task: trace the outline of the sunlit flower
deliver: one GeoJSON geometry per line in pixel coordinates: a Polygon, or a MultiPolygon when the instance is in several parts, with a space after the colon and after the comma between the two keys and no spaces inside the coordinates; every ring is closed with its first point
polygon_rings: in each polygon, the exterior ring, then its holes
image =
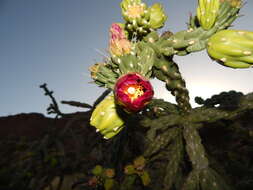
{"type": "Polygon", "coordinates": [[[142,76],[137,73],[129,73],[119,78],[115,86],[115,90],[114,90],[116,102],[124,107],[125,110],[129,112],[135,112],[139,111],[144,108],[145,105],[149,103],[152,98],[154,94],[153,88],[148,80],[147,80],[142,76]]]}

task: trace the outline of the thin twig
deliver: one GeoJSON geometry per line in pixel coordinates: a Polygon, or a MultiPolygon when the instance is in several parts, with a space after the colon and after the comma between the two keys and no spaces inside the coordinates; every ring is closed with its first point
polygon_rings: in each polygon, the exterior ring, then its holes
{"type": "Polygon", "coordinates": [[[90,108],[90,109],[94,107],[88,104],[75,101],[61,101],[62,104],[66,104],[71,106],[85,108],[90,108]]]}
{"type": "Polygon", "coordinates": [[[47,84],[45,83],[41,85],[40,84],[40,88],[41,88],[45,91],[45,95],[50,97],[50,98],[52,102],[47,109],[48,114],[56,114],[56,117],[60,116],[64,116],[64,115],[59,109],[59,107],[56,100],[53,96],[53,91],[49,91],[48,87],[47,89],[47,84]]]}

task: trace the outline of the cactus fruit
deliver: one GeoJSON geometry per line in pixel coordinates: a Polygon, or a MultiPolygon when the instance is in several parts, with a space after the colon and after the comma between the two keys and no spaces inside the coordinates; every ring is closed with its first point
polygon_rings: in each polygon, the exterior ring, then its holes
{"type": "Polygon", "coordinates": [[[148,6],[140,0],[123,0],[121,3],[122,15],[126,22],[125,28],[133,36],[133,34],[138,36],[142,36],[146,35],[152,30],[157,29],[163,26],[167,18],[161,5],[157,3],[150,7],[146,7],[148,6]]]}
{"type": "Polygon", "coordinates": [[[252,67],[253,63],[253,32],[249,31],[237,30],[222,30],[211,37],[208,42],[207,50],[210,57],[219,63],[225,66],[233,68],[247,68],[252,67]]]}
{"type": "Polygon", "coordinates": [[[110,28],[110,44],[109,49],[111,54],[114,55],[119,56],[127,54],[129,54],[131,50],[131,42],[128,40],[124,30],[124,28],[122,24],[115,23],[114,22],[110,28]]]}
{"type": "Polygon", "coordinates": [[[199,3],[197,9],[197,17],[200,24],[203,29],[208,30],[213,26],[216,20],[216,18],[218,13],[220,2],[220,0],[198,0],[199,3]]]}
{"type": "Polygon", "coordinates": [[[137,112],[144,108],[146,104],[148,104],[153,97],[154,93],[153,88],[148,80],[147,80],[142,76],[137,73],[129,73],[125,75],[121,77],[120,77],[115,85],[114,93],[115,99],[117,104],[123,106],[124,110],[128,112],[137,112]]]}
{"type": "Polygon", "coordinates": [[[93,112],[90,120],[90,124],[95,127],[96,127],[97,130],[96,131],[101,133],[104,137],[106,139],[112,138],[114,136],[120,132],[123,128],[124,121],[118,116],[116,109],[115,101],[113,96],[111,95],[106,98],[96,106],[95,110],[93,112]]]}

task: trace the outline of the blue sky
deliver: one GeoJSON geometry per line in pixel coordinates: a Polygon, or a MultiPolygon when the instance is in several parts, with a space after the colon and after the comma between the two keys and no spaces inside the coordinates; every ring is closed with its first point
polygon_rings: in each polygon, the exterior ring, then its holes
{"type": "MultiPolygon", "coordinates": [[[[108,46],[108,30],[112,22],[122,22],[119,5],[121,0],[5,0],[0,0],[0,111],[0,116],[10,115],[25,112],[35,112],[46,113],[46,109],[50,101],[38,86],[44,82],[48,83],[48,87],[53,90],[57,100],[74,100],[84,102],[91,103],[105,90],[89,83],[91,79],[89,75],[88,67],[92,65],[97,61],[101,61],[103,57],[97,52],[100,51],[106,54],[108,46]]],[[[253,82],[253,69],[237,70],[226,68],[212,61],[207,55],[205,51],[192,54],[187,56],[175,58],[186,81],[191,97],[197,96],[208,97],[215,93],[228,90],[237,90],[246,93],[253,91],[252,80],[253,82]]],[[[168,18],[165,28],[161,29],[161,32],[168,29],[174,32],[186,29],[186,24],[190,12],[194,13],[197,5],[197,0],[147,0],[146,2],[150,5],[156,2],[160,2],[164,5],[168,18]]],[[[234,29],[253,30],[253,1],[249,0],[241,12],[245,16],[238,19],[234,24],[234,29]]],[[[164,98],[173,102],[173,98],[169,95],[159,81],[153,81],[156,92],[156,97],[164,98]]],[[[77,111],[77,109],[65,105],[60,105],[62,112],[70,112],[77,111]]]]}

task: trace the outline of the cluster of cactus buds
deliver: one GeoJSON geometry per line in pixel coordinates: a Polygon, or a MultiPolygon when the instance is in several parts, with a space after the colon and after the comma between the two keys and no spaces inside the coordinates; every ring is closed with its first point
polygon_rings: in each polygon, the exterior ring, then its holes
{"type": "Polygon", "coordinates": [[[94,176],[92,177],[88,183],[91,186],[95,186],[95,187],[99,186],[103,186],[105,190],[109,190],[113,189],[114,185],[115,187],[117,183],[116,182],[113,178],[115,177],[115,173],[114,169],[110,168],[104,168],[100,165],[96,165],[92,170],[91,172],[94,176]]]}
{"type": "Polygon", "coordinates": [[[90,124],[95,127],[96,127],[96,131],[101,133],[104,137],[106,139],[107,139],[111,138],[117,134],[122,130],[124,126],[124,122],[119,116],[117,113],[115,101],[113,96],[111,95],[106,98],[96,106],[95,110],[94,110],[90,119],[90,124]]]}
{"type": "Polygon", "coordinates": [[[147,34],[152,30],[157,29],[163,26],[167,18],[161,5],[157,3],[149,7],[144,3],[140,0],[123,0],[121,3],[122,15],[126,22],[125,28],[128,30],[130,34],[133,34],[142,36],[147,34]]]}
{"type": "Polygon", "coordinates": [[[216,20],[217,15],[219,10],[220,0],[198,0],[197,15],[198,20],[200,24],[203,29],[208,30],[213,26],[216,20]]]}
{"type": "Polygon", "coordinates": [[[253,64],[253,32],[240,30],[223,30],[215,34],[209,39],[208,44],[207,50],[210,57],[219,63],[225,66],[233,68],[248,68],[252,66],[253,64]]]}
{"type": "Polygon", "coordinates": [[[145,107],[146,103],[147,105],[153,97],[154,93],[152,86],[148,80],[147,80],[142,76],[137,73],[129,73],[119,78],[115,86],[114,93],[117,104],[122,105],[127,112],[137,112],[141,110],[145,107]]]}
{"type": "Polygon", "coordinates": [[[138,175],[140,177],[143,184],[145,186],[149,185],[151,181],[150,177],[147,171],[145,171],[146,160],[145,159],[143,156],[140,156],[136,158],[133,162],[133,164],[130,164],[126,166],[125,165],[124,172],[127,175],[138,175]]]}
{"type": "Polygon", "coordinates": [[[115,56],[119,56],[127,54],[129,54],[131,50],[131,43],[127,38],[126,32],[124,30],[124,26],[121,24],[117,23],[113,23],[111,27],[110,28],[110,43],[109,50],[110,48],[110,53],[115,56]]]}

